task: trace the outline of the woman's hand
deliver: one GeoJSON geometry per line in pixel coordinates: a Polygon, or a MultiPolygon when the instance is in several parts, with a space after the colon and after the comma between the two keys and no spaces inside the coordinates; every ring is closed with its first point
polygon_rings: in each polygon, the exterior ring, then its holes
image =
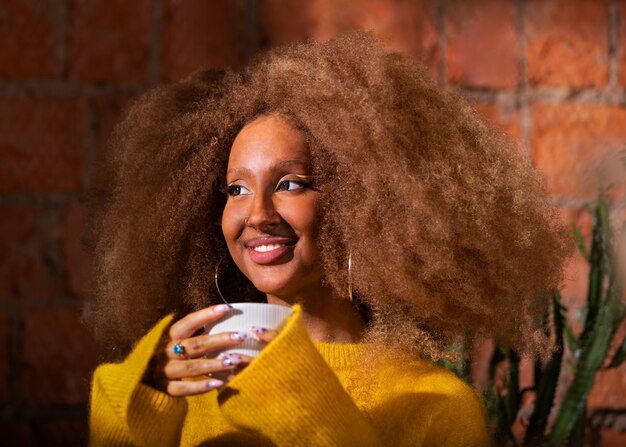
{"type": "Polygon", "coordinates": [[[250,337],[257,336],[261,341],[269,342],[275,338],[276,331],[263,328],[251,328],[249,332],[227,332],[212,334],[192,335],[205,326],[216,322],[230,309],[229,305],[223,304],[210,307],[191,313],[174,323],[169,330],[165,348],[158,351],[152,363],[152,369],[146,378],[149,385],[176,397],[200,394],[219,388],[224,385],[224,381],[210,377],[215,373],[230,380],[238,372],[250,363],[254,358],[241,354],[217,355],[220,351],[234,348],[250,337]]]}

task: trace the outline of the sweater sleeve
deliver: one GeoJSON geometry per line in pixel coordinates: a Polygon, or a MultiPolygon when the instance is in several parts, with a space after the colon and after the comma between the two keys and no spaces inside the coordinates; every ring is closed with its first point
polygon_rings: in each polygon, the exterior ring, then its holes
{"type": "Polygon", "coordinates": [[[121,364],[103,364],[96,369],[93,379],[90,409],[90,446],[161,445],[165,446],[178,445],[180,437],[180,432],[187,409],[186,399],[176,399],[140,383],[164,330],[170,325],[173,316],[168,316],[160,321],[137,345],[132,352],[121,364]]]}
{"type": "Polygon", "coordinates": [[[266,347],[258,357],[220,392],[218,399],[222,413],[229,422],[240,429],[257,432],[269,437],[277,446],[344,446],[348,445],[371,446],[382,445],[369,422],[344,389],[338,379],[319,353],[309,337],[303,325],[300,306],[294,306],[294,312],[275,340],[266,347]]]}

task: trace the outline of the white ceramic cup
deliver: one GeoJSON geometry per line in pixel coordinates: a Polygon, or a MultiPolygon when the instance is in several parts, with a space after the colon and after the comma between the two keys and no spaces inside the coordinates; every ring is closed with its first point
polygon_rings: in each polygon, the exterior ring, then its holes
{"type": "MultiPolygon", "coordinates": [[[[224,313],[224,315],[216,324],[205,326],[205,331],[212,334],[235,331],[248,333],[251,326],[277,330],[292,312],[292,308],[282,305],[259,303],[231,303],[233,308],[224,313]]],[[[244,354],[253,357],[257,357],[266,344],[253,337],[234,347],[220,352],[225,354],[232,353],[244,354]]]]}

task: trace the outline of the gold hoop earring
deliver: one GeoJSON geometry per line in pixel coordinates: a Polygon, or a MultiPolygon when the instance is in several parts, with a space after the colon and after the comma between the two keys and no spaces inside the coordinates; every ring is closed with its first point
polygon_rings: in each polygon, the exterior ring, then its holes
{"type": "Polygon", "coordinates": [[[347,289],[349,298],[352,304],[354,302],[352,286],[352,276],[351,267],[352,263],[351,256],[351,252],[349,252],[348,261],[348,285],[347,289]]]}
{"type": "Polygon", "coordinates": [[[230,304],[224,297],[220,290],[218,278],[219,272],[219,268],[224,258],[222,256],[218,262],[215,268],[214,279],[215,286],[218,293],[220,297],[225,304],[230,304]]]}

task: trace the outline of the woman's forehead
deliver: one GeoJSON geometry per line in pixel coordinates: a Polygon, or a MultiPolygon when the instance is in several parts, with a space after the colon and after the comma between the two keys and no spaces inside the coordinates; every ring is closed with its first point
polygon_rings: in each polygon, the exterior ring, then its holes
{"type": "Polygon", "coordinates": [[[228,166],[229,172],[254,167],[277,168],[300,164],[308,165],[310,161],[310,155],[304,135],[285,119],[275,115],[264,115],[247,124],[239,133],[232,144],[228,166]]]}

